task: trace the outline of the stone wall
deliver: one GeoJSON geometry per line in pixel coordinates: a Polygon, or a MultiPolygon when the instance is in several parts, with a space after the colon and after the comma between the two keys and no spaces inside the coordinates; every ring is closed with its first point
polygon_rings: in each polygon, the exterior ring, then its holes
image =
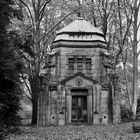
{"type": "Polygon", "coordinates": [[[39,126],[47,126],[49,123],[49,111],[50,113],[49,108],[49,101],[48,94],[49,94],[46,89],[45,87],[45,90],[42,90],[39,95],[38,105],[38,109],[37,124],[39,126]]]}
{"type": "Polygon", "coordinates": [[[102,59],[100,55],[100,52],[106,52],[107,50],[100,48],[71,48],[59,47],[61,48],[57,48],[53,50],[56,51],[57,55],[54,55],[55,60],[55,64],[56,64],[54,68],[53,67],[51,73],[52,75],[50,76],[54,77],[50,82],[49,94],[47,96],[47,92],[43,91],[40,94],[39,100],[38,119],[38,126],[55,125],[63,125],[71,123],[71,112],[72,100],[71,89],[74,88],[85,88],[88,90],[87,101],[88,123],[89,124],[107,124],[112,121],[115,124],[120,122],[120,113],[118,91],[119,88],[117,82],[113,88],[112,86],[110,91],[109,88],[104,88],[103,84],[109,82],[104,78],[107,78],[106,72],[104,67],[102,63],[102,59]],[[88,77],[89,78],[84,78],[85,74],[82,78],[81,76],[74,77],[61,85],[61,81],[67,79],[68,77],[67,73],[68,67],[67,55],[74,53],[78,51],[81,52],[83,51],[88,56],[92,57],[92,75],[86,77],[88,77]],[[76,81],[77,77],[78,78],[84,79],[82,85],[76,85],[76,81]],[[51,88],[51,87],[54,83],[55,84],[55,88],[51,88]],[[94,80],[96,81],[94,84],[94,80]]]}
{"type": "Polygon", "coordinates": [[[50,111],[50,115],[49,119],[50,125],[57,125],[58,121],[57,114],[57,99],[58,97],[57,90],[53,89],[55,90],[51,90],[50,93],[50,101],[49,99],[50,103],[49,101],[50,111]]]}
{"type": "Polygon", "coordinates": [[[58,117],[58,125],[60,126],[61,125],[65,125],[65,109],[66,111],[65,102],[65,98],[66,100],[65,95],[66,97],[65,87],[60,87],[61,89],[59,93],[57,101],[58,101],[58,113],[57,111],[58,117]]]}
{"type": "Polygon", "coordinates": [[[105,49],[97,48],[85,48],[87,49],[83,48],[61,48],[61,54],[60,58],[61,64],[60,68],[61,66],[61,72],[60,70],[61,76],[60,74],[61,80],[65,78],[67,75],[68,64],[67,60],[67,58],[68,60],[67,55],[72,53],[78,50],[80,51],[82,50],[88,53],[90,57],[91,55],[92,57],[92,78],[97,80],[100,81],[101,69],[101,68],[103,69],[101,62],[100,53],[100,51],[105,51],[106,53],[106,50],[105,49]]]}
{"type": "Polygon", "coordinates": [[[94,87],[93,94],[93,124],[108,124],[108,100],[109,96],[108,92],[109,94],[108,90],[102,89],[103,88],[99,85],[95,85],[94,87]]]}

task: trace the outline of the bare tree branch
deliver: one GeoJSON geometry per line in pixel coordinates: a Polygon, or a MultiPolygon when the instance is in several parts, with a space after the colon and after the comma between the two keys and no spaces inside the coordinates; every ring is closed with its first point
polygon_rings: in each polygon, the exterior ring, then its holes
{"type": "Polygon", "coordinates": [[[107,16],[107,20],[110,14],[110,12],[112,9],[113,4],[112,3],[115,1],[113,0],[109,9],[107,16]]]}
{"type": "Polygon", "coordinates": [[[138,7],[138,13],[140,9],[140,1],[139,1],[138,5],[137,9],[138,7]]]}
{"type": "Polygon", "coordinates": [[[32,21],[32,25],[34,26],[34,21],[31,11],[29,7],[23,0],[19,0],[28,10],[29,13],[32,21]]]}
{"type": "Polygon", "coordinates": [[[133,48],[133,41],[132,36],[129,30],[129,34],[128,34],[130,38],[130,41],[133,48]]]}
{"type": "Polygon", "coordinates": [[[44,36],[39,40],[41,41],[53,31],[57,26],[69,16],[80,9],[81,8],[77,8],[77,9],[73,11],[68,14],[57,23],[50,31],[44,34],[44,36]]]}
{"type": "Polygon", "coordinates": [[[131,2],[131,3],[127,1],[129,0],[125,0],[126,3],[131,9],[133,12],[133,5],[132,7],[133,0],[131,2]]]}
{"type": "Polygon", "coordinates": [[[138,31],[140,27],[140,23],[139,21],[137,28],[138,31]]]}
{"type": "Polygon", "coordinates": [[[115,61],[115,67],[117,65],[118,61],[118,59],[120,55],[121,54],[123,49],[122,40],[122,21],[121,17],[120,4],[120,0],[118,0],[118,9],[119,23],[119,29],[120,27],[119,31],[120,39],[118,41],[119,46],[118,44],[119,48],[119,50],[116,56],[115,61]]]}
{"type": "Polygon", "coordinates": [[[31,102],[32,100],[32,98],[28,96],[28,95],[25,91],[24,94],[31,102]]]}
{"type": "Polygon", "coordinates": [[[127,18],[127,23],[128,25],[127,25],[127,28],[124,37],[123,37],[123,43],[122,44],[124,45],[127,36],[127,37],[130,27],[132,23],[132,14],[131,14],[131,19],[129,20],[129,18],[127,14],[126,7],[124,11],[125,11],[126,17],[127,18]],[[129,24],[128,23],[129,23],[129,24]]]}
{"type": "Polygon", "coordinates": [[[21,77],[24,82],[24,83],[28,90],[30,95],[32,96],[32,93],[30,88],[29,87],[23,74],[21,74],[21,77]]]}
{"type": "Polygon", "coordinates": [[[41,21],[43,17],[45,10],[46,5],[49,3],[50,3],[51,0],[47,0],[41,7],[40,11],[39,12],[40,18],[39,16],[39,21],[41,21]]]}
{"type": "MultiPolygon", "coordinates": [[[[100,6],[97,6],[101,19],[103,18],[101,11],[99,7],[100,6]]],[[[100,2],[98,2],[98,5],[100,5],[100,2]]]]}
{"type": "Polygon", "coordinates": [[[139,56],[140,54],[140,50],[139,50],[137,55],[139,56]]]}
{"type": "Polygon", "coordinates": [[[89,6],[90,7],[91,4],[92,6],[91,10],[92,12],[94,25],[96,28],[97,26],[95,15],[94,2],[94,0],[91,1],[93,2],[89,3],[86,1],[88,0],[85,0],[86,4],[90,10],[89,6]]]}

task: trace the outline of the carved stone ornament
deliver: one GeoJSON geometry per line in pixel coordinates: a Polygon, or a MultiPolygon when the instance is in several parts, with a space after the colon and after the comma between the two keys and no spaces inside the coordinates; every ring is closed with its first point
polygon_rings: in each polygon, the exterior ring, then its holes
{"type": "Polygon", "coordinates": [[[78,78],[75,80],[75,84],[78,86],[82,86],[83,82],[82,78],[78,78]]]}
{"type": "Polygon", "coordinates": [[[88,92],[88,96],[92,95],[92,89],[89,89],[88,92]]]}

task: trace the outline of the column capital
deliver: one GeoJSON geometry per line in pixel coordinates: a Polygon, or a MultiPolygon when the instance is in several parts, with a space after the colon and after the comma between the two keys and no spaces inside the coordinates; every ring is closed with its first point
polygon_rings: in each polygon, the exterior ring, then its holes
{"type": "Polygon", "coordinates": [[[94,88],[92,85],[88,85],[87,87],[88,91],[88,96],[92,95],[93,91],[93,87],[94,88]]]}
{"type": "Polygon", "coordinates": [[[92,96],[93,92],[93,88],[89,88],[88,91],[88,96],[92,96]]]}
{"type": "Polygon", "coordinates": [[[71,86],[66,86],[66,96],[71,96],[71,86]]]}
{"type": "Polygon", "coordinates": [[[89,90],[93,90],[94,86],[92,85],[87,85],[87,89],[89,90]]]}
{"type": "Polygon", "coordinates": [[[71,90],[72,86],[70,85],[66,85],[66,90],[71,90]]]}

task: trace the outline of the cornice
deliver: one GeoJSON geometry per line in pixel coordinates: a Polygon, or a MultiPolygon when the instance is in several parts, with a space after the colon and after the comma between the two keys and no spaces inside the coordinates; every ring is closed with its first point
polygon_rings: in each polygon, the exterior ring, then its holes
{"type": "Polygon", "coordinates": [[[78,76],[84,77],[83,78],[93,82],[95,84],[97,84],[99,82],[95,80],[91,78],[90,78],[82,73],[80,72],[77,73],[72,76],[69,76],[69,77],[61,81],[62,86],[63,85],[68,81],[69,81],[74,78],[78,76]]]}

